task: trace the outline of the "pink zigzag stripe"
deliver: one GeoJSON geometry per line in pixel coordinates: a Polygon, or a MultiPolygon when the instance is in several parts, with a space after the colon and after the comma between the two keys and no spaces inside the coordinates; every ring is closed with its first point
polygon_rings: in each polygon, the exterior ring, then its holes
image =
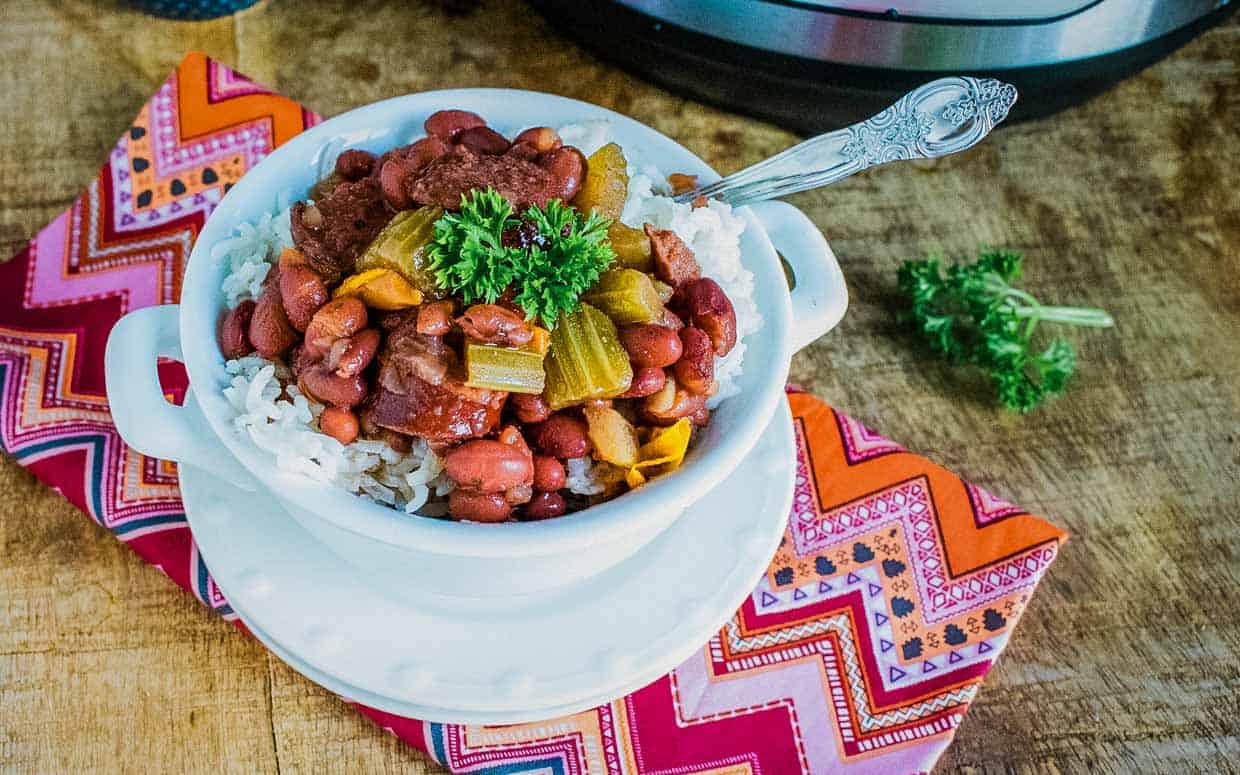
{"type": "Polygon", "coordinates": [[[1013,516],[1028,513],[1023,509],[1014,505],[982,488],[965,481],[965,486],[973,511],[976,524],[980,527],[1013,516]]]}
{"type": "MultiPolygon", "coordinates": [[[[28,386],[30,357],[25,351],[16,351],[3,348],[9,337],[0,338],[0,363],[7,364],[8,377],[3,387],[3,412],[0,416],[0,433],[5,448],[27,466],[79,450],[87,452],[87,462],[82,471],[84,492],[90,492],[96,487],[100,489],[104,514],[98,514],[89,498],[83,507],[96,521],[110,529],[117,529],[132,521],[156,515],[174,513],[180,510],[180,501],[175,499],[153,499],[129,503],[122,499],[126,454],[137,454],[124,445],[109,421],[78,416],[46,423],[33,428],[21,426],[19,413],[28,386]],[[93,480],[95,443],[68,441],[85,436],[102,440],[102,482],[93,480]],[[34,453],[23,452],[37,445],[62,439],[66,442],[34,453]]],[[[32,338],[20,344],[47,347],[51,352],[50,360],[61,360],[61,341],[32,338]]],[[[135,533],[141,535],[165,528],[151,526],[135,533]]]]}
{"type": "Polygon", "coordinates": [[[850,464],[857,464],[884,455],[906,451],[903,447],[874,432],[858,421],[840,412],[832,410],[841,433],[846,456],[850,464]]]}
{"type": "Polygon", "coordinates": [[[214,60],[209,60],[207,72],[209,101],[213,103],[226,99],[253,94],[271,94],[269,90],[257,84],[249,78],[214,60]]]}
{"type": "Polygon", "coordinates": [[[444,764],[455,772],[466,772],[498,764],[512,766],[520,762],[556,756],[560,759],[565,775],[586,775],[587,771],[584,761],[579,732],[570,732],[531,744],[525,745],[518,751],[506,746],[490,746],[482,748],[468,748],[465,743],[466,727],[446,724],[443,729],[447,760],[444,764]]]}
{"type": "MultiPolygon", "coordinates": [[[[826,735],[802,736],[800,729],[826,730],[835,728],[837,713],[828,703],[822,682],[821,662],[820,657],[782,666],[777,676],[769,672],[750,674],[712,683],[704,659],[690,659],[675,670],[680,690],[679,704],[686,720],[701,719],[734,712],[736,708],[782,702],[794,708],[798,723],[792,731],[802,744],[808,773],[825,773],[842,771],[847,763],[850,772],[864,773],[868,770],[855,760],[846,762],[841,756],[835,741],[826,735]]],[[[901,749],[884,748],[883,757],[873,760],[873,773],[894,773],[912,771],[923,762],[934,760],[950,742],[951,736],[943,737],[939,734],[901,749]]],[[[963,718],[963,706],[958,716],[963,718]]]]}
{"type": "MultiPolygon", "coordinates": [[[[167,251],[159,249],[158,243],[169,241],[167,237],[152,241],[148,261],[119,266],[109,271],[80,273],[67,282],[63,274],[67,243],[71,221],[77,221],[81,214],[81,204],[76,205],[60,216],[32,241],[30,253],[30,269],[27,273],[25,303],[29,308],[46,308],[113,296],[121,297],[123,311],[163,303],[158,294],[158,279],[171,257],[167,251]]],[[[192,235],[186,230],[183,237],[187,242],[192,235]]]]}

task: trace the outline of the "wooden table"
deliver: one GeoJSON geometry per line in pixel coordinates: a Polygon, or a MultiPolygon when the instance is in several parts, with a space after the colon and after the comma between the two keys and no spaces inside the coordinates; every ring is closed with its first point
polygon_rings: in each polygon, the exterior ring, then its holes
{"type": "MultiPolygon", "coordinates": [[[[1240,20],[1235,20],[1090,104],[1055,117],[1006,129],[963,157],[873,172],[795,200],[828,234],[849,280],[853,304],[840,328],[795,358],[793,379],[878,429],[1068,528],[1073,535],[941,764],[940,772],[1240,772],[1240,341],[1240,20]],[[890,302],[897,263],[930,252],[961,258],[987,243],[1026,251],[1029,288],[1051,300],[1108,307],[1119,329],[1077,335],[1082,367],[1066,399],[1026,418],[997,411],[974,380],[914,354],[893,326],[890,302]]],[[[679,99],[584,54],[520,4],[488,3],[474,15],[448,18],[432,4],[403,1],[335,4],[275,1],[230,19],[195,24],[158,21],[91,2],[8,0],[0,10],[0,247],[9,255],[76,196],[134,114],[187,49],[200,49],[328,115],[387,96],[439,87],[485,85],[537,88],[605,104],[676,137],[724,172],[759,160],[797,139],[770,126],[679,99]]],[[[26,772],[145,771],[439,771],[216,618],[8,459],[0,465],[0,770],[26,772]]]]}

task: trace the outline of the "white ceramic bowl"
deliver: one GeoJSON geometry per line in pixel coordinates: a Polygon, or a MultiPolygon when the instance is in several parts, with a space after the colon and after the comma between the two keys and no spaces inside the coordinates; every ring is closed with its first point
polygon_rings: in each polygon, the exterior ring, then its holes
{"type": "MultiPolygon", "coordinates": [[[[127,443],[147,455],[193,463],[251,490],[269,489],[304,527],[378,583],[397,591],[407,586],[455,597],[496,597],[547,590],[588,577],[626,558],[673,522],[692,503],[734,471],[769,422],[783,392],[792,353],[831,329],[843,315],[848,298],[841,272],[823,236],[800,211],[785,203],[767,202],[738,210],[748,222],[741,243],[742,260],[755,277],[755,300],[765,320],[762,329],[748,337],[739,394],[722,402],[679,470],[613,500],[560,519],[528,523],[476,524],[412,517],[362,499],[339,488],[277,469],[274,459],[232,428],[233,411],[221,391],[229,383],[217,342],[217,328],[225,307],[221,288],[226,263],[210,259],[213,245],[231,236],[238,225],[278,209],[279,202],[304,197],[326,162],[347,147],[379,152],[421,136],[424,119],[439,108],[474,110],[507,136],[525,127],[609,119],[613,138],[666,171],[694,173],[707,182],[718,175],[691,152],[647,126],[597,106],[548,94],[502,89],[460,89],[413,94],[365,106],[328,120],[291,140],[254,167],[231,189],[208,219],[191,252],[179,304],[136,310],[122,319],[110,334],[106,362],[107,389],[116,426],[127,443]],[[184,361],[201,409],[174,407],[163,398],[155,371],[158,356],[184,361]],[[796,276],[795,287],[790,293],[775,249],[779,249],[796,276]]],[[[285,518],[279,515],[254,514],[253,518],[285,518]]]]}

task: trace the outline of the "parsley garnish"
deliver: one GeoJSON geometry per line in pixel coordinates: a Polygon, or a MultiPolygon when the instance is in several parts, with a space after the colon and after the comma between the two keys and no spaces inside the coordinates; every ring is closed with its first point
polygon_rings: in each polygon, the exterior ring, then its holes
{"type": "Polygon", "coordinates": [[[535,319],[552,328],[559,316],[577,310],[581,294],[596,283],[601,272],[611,264],[615,256],[607,240],[608,219],[593,211],[587,216],[555,199],[542,208],[531,205],[519,219],[509,203],[492,188],[463,194],[459,213],[447,213],[434,224],[434,236],[426,251],[438,286],[460,295],[465,303],[494,302],[511,286],[515,292],[514,301],[531,320],[535,319]],[[524,245],[505,245],[504,232],[522,228],[523,221],[533,225],[539,237],[524,245]]]}
{"type": "Polygon", "coordinates": [[[1038,324],[1043,321],[1095,327],[1112,327],[1114,321],[1104,310],[1041,305],[1033,296],[1010,285],[1021,276],[1021,254],[1010,251],[983,251],[975,264],[950,266],[944,277],[938,258],[904,262],[898,273],[898,289],[911,305],[900,317],[914,324],[923,342],[934,352],[956,363],[973,364],[987,371],[1003,406],[1027,414],[1049,397],[1062,392],[1076,365],[1075,351],[1067,341],[1056,337],[1040,352],[1033,347],[1032,337],[1038,324]]]}

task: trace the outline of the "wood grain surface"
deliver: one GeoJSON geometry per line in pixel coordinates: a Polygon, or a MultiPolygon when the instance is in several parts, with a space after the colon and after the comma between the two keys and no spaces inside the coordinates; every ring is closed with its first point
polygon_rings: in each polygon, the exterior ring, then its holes
{"type": "MultiPolygon", "coordinates": [[[[849,280],[852,305],[841,327],[796,357],[792,378],[882,432],[1064,526],[1073,534],[939,768],[942,773],[1240,772],[1240,174],[1240,20],[1231,21],[1139,76],[1070,113],[1006,129],[961,158],[877,170],[795,200],[828,235],[849,280]],[[1082,367],[1066,398],[1027,418],[996,411],[976,380],[915,355],[891,322],[890,300],[898,261],[932,252],[963,258],[984,244],[1025,250],[1029,288],[1050,300],[1107,307],[1119,321],[1117,330],[1077,335],[1082,367]]],[[[234,18],[202,23],[165,23],[100,2],[7,0],[0,8],[0,248],[8,256],[77,195],[133,115],[187,50],[198,48],[328,115],[381,98],[431,88],[484,85],[541,89],[597,102],[633,116],[678,139],[724,172],[755,162],[798,139],[772,126],[679,99],[605,64],[559,37],[523,4],[488,2],[471,15],[448,17],[435,5],[408,1],[335,3],[272,0],[234,18]]],[[[439,772],[436,768],[216,618],[8,459],[0,472],[0,770],[18,772],[439,772]]]]}

